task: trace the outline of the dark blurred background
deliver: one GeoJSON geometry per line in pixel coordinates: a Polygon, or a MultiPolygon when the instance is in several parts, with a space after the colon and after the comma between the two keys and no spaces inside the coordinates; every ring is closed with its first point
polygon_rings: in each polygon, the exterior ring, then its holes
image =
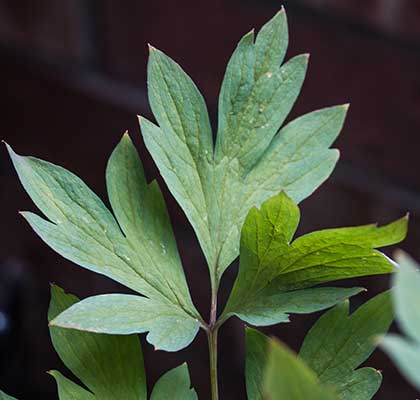
{"type": "MultiPolygon", "coordinates": [[[[214,124],[219,87],[227,61],[241,35],[253,27],[258,28],[278,10],[282,3],[271,0],[213,0],[143,1],[79,0],[65,1],[43,0],[0,0],[0,135],[21,153],[34,155],[62,165],[81,176],[98,194],[105,198],[104,170],[107,158],[123,131],[128,129],[138,145],[149,179],[159,175],[140,138],[136,114],[150,115],[145,92],[147,43],[151,43],[178,61],[197,83],[206,98],[214,124]]],[[[411,211],[409,238],[400,246],[420,260],[420,176],[418,169],[420,120],[420,0],[296,0],[283,2],[287,10],[291,35],[289,56],[304,52],[311,52],[311,63],[304,88],[291,117],[325,106],[347,102],[351,104],[346,126],[336,145],[341,151],[341,160],[331,179],[302,204],[303,221],[299,233],[316,229],[376,222],[385,223],[411,211]]],[[[52,349],[46,323],[46,314],[49,298],[49,282],[55,282],[81,297],[125,290],[111,281],[72,265],[44,245],[17,214],[18,209],[36,210],[19,183],[3,148],[0,157],[0,387],[21,399],[57,399],[55,385],[45,371],[56,367],[66,372],[52,349]]],[[[204,260],[193,232],[182,212],[162,182],[193,296],[201,313],[208,315],[209,291],[204,260]]],[[[208,399],[207,349],[204,336],[201,332],[195,342],[187,349],[177,354],[155,353],[142,337],[150,386],[163,372],[187,359],[193,380],[201,399],[208,399]]],[[[244,346],[242,324],[232,320],[221,331],[220,360],[222,399],[245,399],[243,376],[244,346]]],[[[402,378],[385,355],[378,351],[368,363],[384,371],[384,383],[376,399],[414,399],[417,395],[402,378]]],[[[316,316],[292,317],[293,323],[266,329],[297,349],[316,316]]],[[[368,293],[357,296],[352,302],[355,307],[389,286],[387,276],[357,280],[369,289],[368,293]]],[[[236,273],[236,264],[227,272],[222,285],[221,300],[225,299],[236,273]]]]}

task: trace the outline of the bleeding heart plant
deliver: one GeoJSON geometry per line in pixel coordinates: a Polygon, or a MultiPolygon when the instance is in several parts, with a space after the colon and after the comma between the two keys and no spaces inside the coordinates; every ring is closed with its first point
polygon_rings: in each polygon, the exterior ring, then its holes
{"type": "MultiPolygon", "coordinates": [[[[266,399],[371,399],[380,386],[381,373],[369,368],[356,369],[374,351],[371,336],[384,334],[393,320],[389,293],[378,295],[349,316],[347,299],[359,293],[362,287],[345,288],[326,285],[335,280],[394,272],[394,263],[376,249],[403,241],[407,228],[406,216],[382,228],[375,225],[323,230],[294,238],[300,218],[298,203],[307,197],[327,179],[339,158],[339,150],[329,149],[342,128],[348,107],[341,105],[321,109],[302,116],[283,125],[302,88],[308,62],[308,55],[299,55],[283,63],[288,44],[287,16],[282,8],[255,36],[252,30],[241,39],[228,64],[220,93],[217,136],[214,144],[206,105],[196,86],[180,66],[162,52],[151,47],[148,65],[148,90],[150,103],[156,122],[140,117],[140,126],[144,141],[166,184],[192,225],[207,261],[212,291],[210,318],[202,318],[192,301],[163,196],[156,181],[147,182],[139,156],[128,134],[124,135],[109,159],[106,171],[106,184],[112,211],[75,175],[61,167],[36,158],[20,156],[6,146],[24,188],[44,216],[28,212],[21,213],[40,238],[62,256],[85,268],[108,277],[133,290],[136,294],[110,294],[94,296],[80,300],[53,285],[49,317],[52,342],[63,362],[85,387],[79,385],[55,371],[50,373],[56,379],[60,399],[135,400],[148,398],[141,347],[136,334],[147,332],[147,341],[160,350],[178,351],[191,344],[200,328],[207,332],[210,354],[211,399],[218,399],[217,342],[218,330],[228,318],[235,316],[255,327],[287,322],[291,313],[305,314],[336,306],[321,317],[305,338],[298,358],[279,341],[267,338],[254,329],[247,328],[246,386],[249,400],[266,399]],[[228,301],[221,313],[217,311],[218,288],[224,271],[240,255],[239,272],[228,301]]],[[[185,364],[163,375],[151,393],[151,400],[196,399],[198,394],[191,388],[188,370],[185,364]]]]}

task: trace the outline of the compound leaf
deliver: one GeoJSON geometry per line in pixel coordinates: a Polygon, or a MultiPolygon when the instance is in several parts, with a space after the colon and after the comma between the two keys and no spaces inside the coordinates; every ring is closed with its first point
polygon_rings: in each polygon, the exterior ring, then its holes
{"type": "Polygon", "coordinates": [[[385,292],[374,297],[349,315],[349,302],[345,301],[326,313],[315,323],[306,336],[300,351],[299,355],[316,374],[321,382],[334,386],[343,400],[371,400],[379,388],[382,380],[380,372],[372,368],[364,368],[356,370],[372,353],[375,348],[374,337],[386,333],[393,320],[393,313],[390,292],[385,292]]]}
{"type": "Polygon", "coordinates": [[[185,363],[173,369],[164,374],[157,382],[154,387],[151,396],[150,400],[165,400],[169,399],[174,400],[197,400],[198,398],[195,390],[191,388],[189,373],[187,365],[185,363]]]}
{"type": "Polygon", "coordinates": [[[420,390],[420,314],[419,310],[420,298],[420,274],[418,265],[406,254],[400,252],[396,258],[400,267],[397,274],[395,274],[394,279],[393,301],[395,309],[397,321],[405,337],[394,334],[390,334],[383,338],[381,345],[397,366],[401,372],[411,384],[420,390]]]}
{"type": "Polygon", "coordinates": [[[283,189],[297,202],[309,196],[331,173],[338,158],[338,151],[328,149],[343,127],[347,106],[337,106],[313,112],[295,120],[281,128],[299,93],[304,80],[308,59],[307,55],[296,56],[281,66],[288,44],[288,35],[286,14],[283,9],[262,28],[254,41],[254,31],[249,32],[241,39],[228,64],[219,99],[219,114],[217,138],[214,148],[206,105],[196,86],[178,64],[156,49],[151,49],[148,66],[149,101],[158,125],[140,117],[140,126],[145,143],[169,188],[193,226],[207,260],[213,287],[217,287],[222,274],[239,253],[240,229],[250,208],[257,206],[283,189]]]}
{"type": "Polygon", "coordinates": [[[289,320],[287,313],[306,313],[327,308],[359,292],[360,288],[308,288],[315,285],[346,278],[393,272],[394,266],[390,259],[374,248],[397,243],[405,238],[407,227],[407,217],[403,218],[383,227],[372,225],[357,227],[329,229],[311,233],[292,241],[299,221],[299,209],[285,193],[281,193],[263,203],[260,210],[256,208],[251,209],[242,228],[240,268],[230,297],[222,316],[224,320],[234,314],[249,323],[255,325],[268,325],[289,320]]]}
{"type": "MultiPolygon", "coordinates": [[[[192,302],[164,201],[158,185],[154,182],[147,184],[140,159],[128,135],[125,134],[111,156],[107,168],[107,186],[111,204],[116,216],[117,221],[99,198],[75,175],[61,167],[32,157],[19,156],[8,146],[9,152],[22,184],[32,199],[50,221],[30,212],[21,213],[38,235],[52,248],[66,258],[90,270],[105,275],[146,296],[155,304],[159,304],[164,308],[174,310],[176,316],[181,316],[186,322],[185,329],[190,328],[185,334],[191,336],[196,334],[201,319],[192,302]]],[[[148,339],[159,336],[154,333],[148,339]]],[[[147,330],[140,327],[139,333],[147,330]]],[[[178,350],[178,348],[167,348],[167,350],[178,350]]]]}
{"type": "Polygon", "coordinates": [[[50,323],[50,325],[93,332],[120,335],[125,335],[135,333],[141,333],[149,331],[147,338],[149,342],[154,344],[155,349],[166,350],[180,349],[185,347],[195,338],[198,328],[196,322],[189,318],[174,305],[166,304],[135,295],[117,294],[109,294],[89,297],[69,307],[50,323]]]}
{"type": "MultiPolygon", "coordinates": [[[[65,329],[50,325],[50,334],[54,348],[65,365],[91,392],[96,399],[105,400],[124,399],[147,400],[146,382],[141,347],[137,335],[120,336],[83,332],[71,329],[65,329]]],[[[77,297],[66,293],[57,286],[53,285],[51,291],[51,301],[48,316],[50,321],[78,301],[77,297]]],[[[80,397],[84,392],[81,388],[79,389],[66,378],[59,374],[53,373],[59,388],[60,400],[73,399],[71,395],[80,397]]]]}
{"type": "Polygon", "coordinates": [[[331,389],[327,386],[322,384],[317,378],[314,372],[287,347],[276,339],[269,339],[257,331],[247,328],[246,335],[247,356],[246,361],[246,379],[248,400],[261,400],[265,399],[276,400],[281,400],[285,399],[292,400],[337,400],[341,398],[331,389]]]}

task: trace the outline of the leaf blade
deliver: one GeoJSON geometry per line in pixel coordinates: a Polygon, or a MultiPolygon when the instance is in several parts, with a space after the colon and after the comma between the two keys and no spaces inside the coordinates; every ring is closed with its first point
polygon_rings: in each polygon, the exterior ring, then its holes
{"type": "Polygon", "coordinates": [[[59,400],[95,400],[96,398],[92,393],[86,390],[72,381],[67,378],[57,371],[50,371],[49,374],[55,379],[57,386],[58,390],[59,400]]]}
{"type": "Polygon", "coordinates": [[[156,350],[177,351],[188,346],[195,337],[200,327],[199,322],[188,317],[170,304],[163,304],[140,296],[120,294],[110,294],[89,297],[75,304],[68,308],[51,321],[50,325],[70,329],[91,332],[119,335],[148,332],[147,340],[154,345],[156,350]]]}
{"type": "Polygon", "coordinates": [[[17,400],[17,399],[13,397],[8,395],[2,391],[0,389],[0,400],[17,400]]]}
{"type": "Polygon", "coordinates": [[[418,314],[418,307],[420,284],[420,274],[418,271],[418,264],[406,254],[402,252],[398,252],[397,257],[399,268],[393,279],[394,286],[393,297],[393,302],[395,309],[397,321],[402,331],[406,336],[391,334],[386,335],[380,342],[382,348],[394,362],[400,371],[411,384],[420,390],[420,378],[418,374],[420,367],[420,318],[418,314]]]}
{"type": "Polygon", "coordinates": [[[420,347],[418,343],[406,339],[401,336],[389,334],[382,341],[381,346],[391,358],[400,371],[409,382],[420,391],[420,380],[418,373],[420,366],[420,347]]]}
{"type": "Polygon", "coordinates": [[[159,127],[140,117],[141,129],[145,143],[168,187],[186,214],[193,226],[206,256],[209,262],[211,256],[209,230],[204,217],[208,215],[205,183],[210,173],[213,156],[213,142],[209,118],[204,100],[193,82],[177,63],[158,50],[151,47],[148,65],[148,92],[150,105],[159,127]]]}
{"type": "Polygon", "coordinates": [[[413,307],[413,304],[419,304],[420,300],[420,275],[416,264],[410,257],[400,253],[398,256],[398,262],[400,266],[399,271],[396,275],[394,280],[395,284],[394,301],[397,315],[397,319],[399,324],[407,335],[420,344],[420,316],[416,307],[413,307]]]}
{"type": "MultiPolygon", "coordinates": [[[[141,400],[146,400],[146,380],[144,371],[143,358],[139,341],[135,335],[127,336],[115,336],[90,333],[50,326],[50,333],[54,348],[64,363],[74,375],[80,379],[97,397],[106,400],[118,398],[141,400]]],[[[52,300],[49,310],[49,320],[53,319],[61,312],[74,304],[78,299],[72,295],[68,295],[58,286],[53,285],[51,289],[52,300]]]]}
{"type": "Polygon", "coordinates": [[[158,381],[153,389],[150,400],[164,400],[168,399],[179,400],[197,400],[198,398],[195,390],[191,388],[189,373],[186,363],[185,363],[173,369],[164,374],[158,381]]]}
{"type": "MultiPolygon", "coordinates": [[[[114,150],[108,162],[106,173],[107,187],[112,208],[127,239],[135,247],[136,251],[148,256],[147,260],[153,264],[154,269],[160,277],[160,281],[164,282],[173,302],[179,302],[181,307],[191,314],[196,314],[188,288],[177,247],[171,224],[163,196],[156,181],[147,184],[140,158],[127,132],[114,150]]],[[[151,275],[151,270],[146,271],[151,275]]]]}
{"type": "Polygon", "coordinates": [[[275,339],[269,339],[257,331],[252,329],[246,329],[246,336],[247,353],[246,366],[246,377],[248,400],[260,400],[268,398],[274,400],[288,399],[293,400],[304,400],[308,399],[315,400],[338,400],[338,396],[329,388],[320,384],[315,374],[290,350],[283,344],[275,339]]]}
{"type": "Polygon", "coordinates": [[[245,322],[254,326],[267,326],[289,321],[289,314],[307,314],[326,309],[331,307],[365,290],[357,287],[348,289],[342,288],[328,287],[326,288],[318,288],[306,289],[264,296],[261,292],[259,298],[243,303],[238,310],[234,314],[245,322]]]}
{"type": "Polygon", "coordinates": [[[182,71],[180,67],[161,52],[152,50],[149,62],[149,78],[152,107],[158,126],[141,117],[140,122],[142,134],[146,145],[170,190],[187,216],[195,231],[207,261],[213,288],[217,287],[223,273],[238,255],[240,230],[249,208],[257,206],[281,190],[285,190],[297,201],[301,201],[312,193],[331,173],[338,159],[338,151],[328,149],[342,127],[347,107],[339,107],[317,111],[294,121],[278,132],[295,101],[303,83],[307,65],[307,55],[295,57],[281,66],[288,44],[287,17],[282,8],[260,31],[254,44],[254,31],[249,32],[241,39],[228,64],[219,97],[219,109],[218,128],[214,154],[207,121],[207,113],[201,96],[189,77],[182,71]],[[327,124],[322,117],[334,111],[338,115],[327,124]],[[293,129],[302,133],[293,138],[293,129]],[[194,109],[191,98],[198,98],[194,109]]]}
{"type": "Polygon", "coordinates": [[[24,187],[35,203],[49,220],[29,212],[21,213],[30,225],[46,244],[67,259],[92,271],[106,276],[162,304],[173,304],[176,316],[180,312],[193,321],[202,319],[192,302],[163,198],[156,183],[147,184],[139,157],[129,137],[125,135],[115,150],[108,165],[108,186],[111,201],[124,234],[111,213],[97,196],[75,175],[61,167],[32,157],[19,156],[8,147],[13,162],[24,187]],[[142,201],[142,208],[137,202],[142,201]]]}
{"type": "Polygon", "coordinates": [[[263,383],[265,367],[268,361],[269,351],[269,343],[266,336],[257,330],[246,327],[245,330],[246,352],[245,370],[246,384],[247,398],[250,400],[263,400],[263,383]]]}
{"type": "Polygon", "coordinates": [[[360,289],[349,289],[349,293],[342,289],[325,288],[306,290],[311,286],[336,280],[359,276],[393,272],[394,268],[392,261],[373,248],[379,245],[387,245],[403,240],[407,230],[407,221],[406,217],[379,228],[374,225],[346,228],[331,229],[309,233],[291,242],[299,221],[299,209],[285,193],[281,193],[262,204],[261,209],[251,209],[242,228],[241,241],[241,255],[239,271],[230,296],[222,316],[225,320],[231,315],[235,314],[250,323],[257,323],[263,325],[287,321],[287,304],[290,312],[308,311],[315,305],[320,308],[313,307],[313,311],[329,307],[340,302],[345,298],[358,293],[360,289]],[[325,302],[310,300],[302,303],[306,296],[311,299],[312,291],[332,291],[325,296],[325,302]],[[293,305],[294,301],[301,306],[301,310],[293,305]],[[337,303],[332,302],[333,297],[337,303]]]}
{"type": "Polygon", "coordinates": [[[375,349],[374,337],[385,333],[393,321],[393,312],[391,303],[390,292],[385,292],[376,296],[361,306],[349,316],[349,303],[345,302],[337,306],[319,318],[307,334],[301,348],[299,355],[314,371],[323,383],[333,385],[345,400],[355,399],[368,400],[372,398],[379,388],[382,378],[375,370],[366,369],[356,370],[372,353],[375,349]]]}

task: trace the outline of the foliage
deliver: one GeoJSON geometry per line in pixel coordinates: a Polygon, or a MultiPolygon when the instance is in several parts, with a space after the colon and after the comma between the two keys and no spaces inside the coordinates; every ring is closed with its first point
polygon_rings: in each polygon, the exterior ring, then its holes
{"type": "Polygon", "coordinates": [[[242,228],[240,269],[224,313],[226,317],[234,314],[252,325],[268,325],[288,321],[288,313],[307,313],[330,307],[348,297],[358,293],[361,288],[347,289],[326,287],[307,289],[312,286],[340,279],[365,275],[371,275],[391,272],[394,268],[388,258],[374,248],[399,242],[405,237],[407,221],[405,217],[386,226],[378,228],[374,225],[324,230],[302,236],[292,242],[300,217],[298,208],[283,192],[264,203],[259,211],[256,207],[251,209],[242,228]]]}
{"type": "Polygon", "coordinates": [[[293,400],[339,400],[338,395],[330,388],[320,383],[314,372],[290,350],[284,345],[276,339],[270,339],[256,330],[247,328],[246,333],[246,345],[247,349],[246,366],[246,379],[248,400],[261,400],[265,399],[278,400],[284,399],[293,400]]]}
{"type": "MultiPolygon", "coordinates": [[[[247,386],[250,399],[260,399],[268,392],[268,398],[370,400],[382,380],[376,371],[364,368],[355,370],[374,350],[369,336],[385,332],[392,319],[387,294],[374,298],[349,317],[346,299],[360,292],[361,288],[330,287],[323,284],[346,278],[394,272],[394,262],[376,249],[403,241],[407,230],[407,217],[382,227],[374,225],[322,230],[293,239],[300,219],[298,203],[307,197],[329,177],[338,159],[338,151],[330,148],[342,128],[348,106],[341,105],[314,111],[284,124],[304,82],[308,55],[297,56],[282,64],[288,45],[287,15],[283,9],[263,27],[255,38],[253,30],[241,39],[228,64],[220,93],[218,126],[215,144],[204,99],[191,79],[175,61],[151,46],[148,67],[148,94],[156,124],[140,116],[143,139],[166,184],[192,224],[208,264],[212,290],[210,321],[205,321],[193,304],[163,196],[156,181],[148,182],[139,156],[128,134],[124,135],[110,157],[106,170],[106,185],[112,213],[80,178],[63,168],[37,158],[18,155],[6,145],[22,185],[45,217],[27,211],[21,214],[45,243],[64,257],[83,267],[117,281],[138,294],[107,294],[90,297],[81,301],[53,285],[49,315],[51,336],[55,349],[67,367],[86,387],[80,386],[56,371],[50,372],[57,382],[60,399],[147,399],[143,360],[137,333],[147,333],[147,341],[160,350],[177,351],[191,344],[201,327],[207,333],[209,341],[212,399],[218,399],[217,370],[217,336],[219,327],[233,315],[252,325],[261,326],[287,322],[291,313],[309,313],[338,305],[320,319],[307,336],[299,358],[276,340],[267,341],[259,332],[247,329],[247,386]],[[217,317],[218,286],[223,273],[239,254],[240,260],[239,272],[223,313],[217,317]],[[329,332],[334,328],[340,333],[326,344],[321,332],[329,332]]],[[[197,399],[191,385],[186,364],[166,373],[152,390],[151,399],[197,399]]]]}
{"type": "Polygon", "coordinates": [[[299,355],[316,374],[322,383],[333,385],[342,400],[370,400],[379,389],[382,379],[381,373],[375,369],[366,367],[357,369],[371,354],[375,348],[373,337],[386,333],[393,320],[393,311],[389,292],[384,292],[368,301],[349,316],[349,302],[345,301],[323,315],[307,334],[300,350],[299,355]]]}
{"type": "Polygon", "coordinates": [[[145,179],[141,162],[129,136],[125,134],[109,159],[106,176],[109,197],[116,219],[97,196],[77,177],[65,169],[35,158],[19,156],[8,147],[13,162],[23,185],[34,202],[50,221],[30,212],[21,213],[38,235],[52,248],[68,259],[84,267],[107,276],[148,297],[118,296],[115,300],[115,308],[122,302],[122,308],[142,307],[142,311],[135,314],[137,325],[133,331],[133,324],[117,325],[102,329],[103,333],[124,334],[149,331],[148,340],[157,348],[174,351],[189,345],[199,329],[201,317],[192,303],[164,201],[156,181],[148,184],[145,179]]]}
{"type": "Polygon", "coordinates": [[[306,336],[299,352],[299,359],[282,345],[253,329],[246,328],[246,379],[248,400],[262,400],[266,394],[270,399],[285,398],[293,400],[318,399],[328,398],[344,400],[370,400],[379,388],[382,380],[381,373],[373,368],[355,369],[368,358],[375,348],[374,335],[383,334],[388,330],[393,318],[393,314],[389,291],[370,299],[349,317],[349,302],[346,300],[326,313],[315,323],[306,336]],[[327,387],[333,388],[334,396],[325,392],[327,387]],[[311,396],[311,392],[320,394],[311,396]]]}
{"type": "Polygon", "coordinates": [[[238,255],[240,229],[249,209],[284,189],[294,201],[299,202],[311,194],[331,173],[338,158],[338,150],[328,150],[342,128],[348,106],[338,106],[317,111],[296,119],[280,129],[297,98],[304,80],[308,61],[308,55],[300,55],[281,65],[288,47],[288,33],[286,15],[283,9],[263,27],[254,41],[254,30],[241,39],[228,64],[220,93],[217,138],[214,146],[208,113],[204,101],[196,86],[180,66],[160,51],[151,47],[148,68],[148,90],[150,103],[157,125],[141,117],[140,124],[145,143],[170,190],[184,211],[194,228],[208,263],[212,285],[216,288],[224,271],[238,255]]]}
{"type": "MultiPolygon", "coordinates": [[[[50,335],[55,349],[63,362],[70,371],[87,387],[88,391],[67,378],[57,371],[49,371],[57,383],[60,400],[85,400],[89,399],[108,400],[120,399],[131,400],[147,400],[147,394],[146,379],[142,353],[139,338],[135,335],[107,335],[60,328],[50,325],[50,335]]],[[[153,389],[150,400],[162,400],[170,398],[177,400],[192,400],[197,399],[194,389],[190,389],[190,383],[188,370],[185,363],[162,376],[153,389]]],[[[50,320],[80,300],[76,297],[65,293],[59,286],[53,285],[51,291],[51,301],[48,315],[50,320]]]]}
{"type": "Polygon", "coordinates": [[[420,303],[420,277],[419,266],[407,255],[403,253],[399,253],[397,259],[400,266],[399,272],[393,278],[394,283],[393,300],[398,324],[405,336],[390,334],[384,338],[381,344],[384,349],[390,356],[404,375],[416,388],[420,390],[420,311],[419,307],[420,303]]]}

